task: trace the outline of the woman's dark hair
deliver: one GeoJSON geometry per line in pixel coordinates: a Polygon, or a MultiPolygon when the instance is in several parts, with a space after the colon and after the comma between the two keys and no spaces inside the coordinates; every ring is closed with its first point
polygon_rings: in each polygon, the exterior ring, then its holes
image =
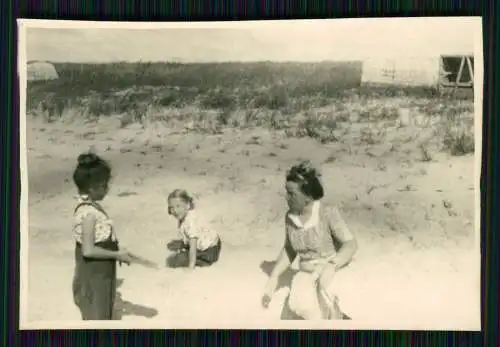
{"type": "MultiPolygon", "coordinates": [[[[194,199],[190,196],[186,190],[182,189],[176,189],[169,194],[167,200],[169,200],[173,198],[179,198],[184,201],[188,205],[190,210],[193,210],[195,206],[194,203],[194,199]]],[[[168,213],[171,214],[170,207],[168,213]]]]}
{"type": "Polygon", "coordinates": [[[107,183],[111,178],[111,166],[103,159],[93,153],[83,153],[78,156],[78,163],[73,175],[73,180],[80,194],[84,194],[88,193],[90,189],[103,183],[107,183]]]}
{"type": "Polygon", "coordinates": [[[316,168],[315,169],[310,161],[307,160],[291,167],[288,171],[286,175],[286,181],[289,181],[298,183],[302,192],[307,196],[314,200],[318,200],[324,197],[324,189],[320,181],[321,175],[316,168]]]}

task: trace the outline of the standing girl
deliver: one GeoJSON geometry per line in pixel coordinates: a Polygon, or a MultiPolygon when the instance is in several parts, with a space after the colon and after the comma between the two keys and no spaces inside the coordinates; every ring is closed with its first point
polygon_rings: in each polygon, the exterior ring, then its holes
{"type": "Polygon", "coordinates": [[[308,160],[290,168],[286,176],[286,185],[287,201],[289,208],[285,218],[285,225],[286,233],[284,245],[280,253],[265,290],[263,298],[263,305],[267,307],[276,288],[279,276],[286,270],[297,256],[299,257],[299,270],[292,280],[288,302],[289,308],[305,320],[324,319],[348,319],[339,308],[337,297],[332,289],[333,280],[336,272],[350,262],[357,249],[357,243],[344,222],[337,208],[326,206],[320,202],[325,194],[318,173],[308,160]]]}
{"type": "Polygon", "coordinates": [[[194,210],[194,203],[192,198],[185,190],[177,189],[170,193],[168,197],[168,213],[178,220],[178,226],[182,245],[179,253],[176,257],[180,263],[186,263],[191,270],[198,266],[202,267],[209,266],[218,261],[221,250],[221,240],[217,232],[210,228],[200,220],[199,216],[194,210]]]}
{"type": "Polygon", "coordinates": [[[75,272],[73,282],[73,292],[74,302],[80,310],[83,320],[112,320],[116,290],[116,262],[129,264],[134,260],[126,250],[119,248],[110,218],[99,203],[107,195],[111,174],[111,169],[107,162],[93,153],[81,154],[78,158],[78,164],[72,177],[79,193],[77,206],[74,211],[74,217],[73,232],[76,243],[75,248],[75,272]]]}

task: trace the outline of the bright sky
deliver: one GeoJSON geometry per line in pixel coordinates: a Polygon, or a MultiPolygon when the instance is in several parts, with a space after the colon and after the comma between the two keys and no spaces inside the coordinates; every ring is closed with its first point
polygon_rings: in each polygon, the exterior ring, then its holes
{"type": "Polygon", "coordinates": [[[165,61],[192,62],[223,61],[309,61],[432,56],[457,53],[472,53],[481,36],[481,19],[477,17],[443,17],[439,18],[410,18],[356,19],[294,21],[211,23],[171,23],[166,27],[153,29],[155,24],[115,23],[114,27],[104,23],[96,23],[43,21],[44,24],[30,24],[26,34],[27,60],[45,60],[57,62],[165,61]],[[142,29],[130,29],[132,25],[142,26],[142,29]]]}

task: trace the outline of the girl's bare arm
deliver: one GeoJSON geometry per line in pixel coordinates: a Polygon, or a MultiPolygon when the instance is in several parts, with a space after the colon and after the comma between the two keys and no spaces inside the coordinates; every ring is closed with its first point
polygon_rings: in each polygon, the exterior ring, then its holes
{"type": "Polygon", "coordinates": [[[90,214],[85,217],[82,223],[82,250],[83,256],[87,258],[104,259],[119,259],[121,254],[120,252],[107,250],[101,247],[95,245],[95,229],[96,219],[94,215],[90,214]]]}
{"type": "Polygon", "coordinates": [[[189,241],[189,268],[194,269],[196,265],[197,249],[197,243],[198,239],[196,238],[190,238],[189,241]]]}

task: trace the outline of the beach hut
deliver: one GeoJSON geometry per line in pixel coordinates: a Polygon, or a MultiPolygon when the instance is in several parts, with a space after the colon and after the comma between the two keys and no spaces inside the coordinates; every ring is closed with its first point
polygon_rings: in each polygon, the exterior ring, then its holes
{"type": "Polygon", "coordinates": [[[54,80],[59,78],[58,74],[53,64],[48,62],[36,61],[31,61],[33,62],[28,62],[27,67],[27,81],[39,81],[54,80]]]}
{"type": "Polygon", "coordinates": [[[473,54],[444,54],[422,57],[385,58],[369,59],[363,60],[362,84],[384,84],[414,86],[426,86],[464,88],[473,88],[474,76],[474,58],[473,54]]]}
{"type": "Polygon", "coordinates": [[[469,88],[473,88],[474,82],[474,56],[472,55],[442,55],[440,58],[440,68],[441,74],[440,87],[469,88]]]}

